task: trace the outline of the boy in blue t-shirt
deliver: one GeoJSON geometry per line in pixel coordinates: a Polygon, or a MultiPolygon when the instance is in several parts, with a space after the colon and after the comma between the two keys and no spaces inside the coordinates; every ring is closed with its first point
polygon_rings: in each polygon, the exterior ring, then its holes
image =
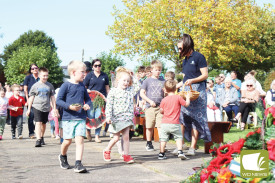
{"type": "Polygon", "coordinates": [[[69,169],[70,167],[67,161],[67,151],[72,141],[72,138],[75,138],[76,148],[76,160],[74,170],[75,172],[82,173],[87,172],[86,168],[81,163],[84,147],[84,137],[86,134],[86,116],[85,111],[90,110],[91,100],[83,83],[84,76],[86,68],[85,64],[80,61],[71,61],[68,66],[68,71],[70,78],[67,82],[63,83],[58,93],[57,100],[57,105],[63,108],[62,122],[63,130],[63,138],[64,140],[61,146],[61,153],[59,156],[60,165],[62,169],[69,169]]]}

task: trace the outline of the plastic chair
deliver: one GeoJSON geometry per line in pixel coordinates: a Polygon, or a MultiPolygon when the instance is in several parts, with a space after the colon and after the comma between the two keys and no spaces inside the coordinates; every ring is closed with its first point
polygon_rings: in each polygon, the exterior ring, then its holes
{"type": "MultiPolygon", "coordinates": [[[[257,122],[257,113],[255,112],[249,112],[248,118],[250,114],[251,115],[253,116],[253,123],[254,127],[256,127],[258,123],[257,122]]],[[[241,125],[241,121],[240,118],[241,120],[241,116],[238,121],[237,128],[239,129],[241,125]]],[[[246,130],[247,127],[247,123],[245,128],[246,130]]]]}

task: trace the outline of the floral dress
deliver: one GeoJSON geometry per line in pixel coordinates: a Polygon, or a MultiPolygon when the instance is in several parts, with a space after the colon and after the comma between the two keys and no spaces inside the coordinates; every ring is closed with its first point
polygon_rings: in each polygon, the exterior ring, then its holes
{"type": "Polygon", "coordinates": [[[135,95],[136,95],[140,88],[140,86],[139,82],[135,79],[134,80],[133,85],[125,89],[115,88],[111,88],[110,92],[108,94],[107,98],[107,102],[105,111],[106,117],[107,119],[111,119],[111,123],[109,127],[108,131],[112,133],[117,133],[126,128],[130,126],[134,127],[133,121],[134,115],[134,104],[133,100],[135,95]]]}

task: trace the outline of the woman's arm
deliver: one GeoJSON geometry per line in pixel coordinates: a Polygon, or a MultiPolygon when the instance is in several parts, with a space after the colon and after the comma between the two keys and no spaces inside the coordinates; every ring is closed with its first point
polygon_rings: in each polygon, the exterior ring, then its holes
{"type": "Polygon", "coordinates": [[[109,85],[105,85],[106,93],[108,94],[110,90],[110,89],[109,85]]]}
{"type": "Polygon", "coordinates": [[[230,103],[236,103],[234,102],[238,101],[239,98],[238,95],[237,89],[233,88],[233,90],[231,87],[230,92],[232,91],[231,96],[232,96],[230,100],[230,103]]]}
{"type": "Polygon", "coordinates": [[[177,83],[176,87],[177,89],[183,86],[183,81],[182,81],[178,83],[177,83]]]}
{"type": "Polygon", "coordinates": [[[29,98],[28,93],[28,86],[26,85],[24,85],[24,91],[26,98],[27,102],[29,98]]]}
{"type": "Polygon", "coordinates": [[[253,102],[252,103],[256,102],[255,103],[259,102],[260,98],[260,92],[258,90],[254,90],[255,92],[255,96],[254,94],[252,99],[255,101],[253,102]]]}
{"type": "Polygon", "coordinates": [[[191,85],[192,83],[196,83],[206,80],[208,77],[208,68],[206,67],[202,68],[200,68],[201,74],[199,77],[191,79],[189,79],[184,83],[187,85],[191,85]]]}

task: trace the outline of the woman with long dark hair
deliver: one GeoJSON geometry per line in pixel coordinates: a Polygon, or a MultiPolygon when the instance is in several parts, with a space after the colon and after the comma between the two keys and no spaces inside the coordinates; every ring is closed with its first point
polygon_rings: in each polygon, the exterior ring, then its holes
{"type": "Polygon", "coordinates": [[[183,59],[183,81],[177,85],[177,87],[186,86],[182,90],[189,91],[191,85],[193,90],[200,92],[199,98],[194,101],[191,101],[189,107],[181,107],[181,114],[180,121],[182,124],[182,131],[185,138],[189,141],[191,141],[191,146],[186,154],[187,155],[195,155],[195,150],[198,139],[203,139],[207,142],[211,142],[211,135],[208,127],[207,120],[207,103],[206,84],[206,80],[208,77],[208,72],[207,63],[205,57],[200,53],[194,50],[194,43],[190,35],[184,34],[182,38],[178,42],[178,50],[180,55],[180,59],[183,59]]]}
{"type": "MultiPolygon", "coordinates": [[[[102,63],[100,59],[96,59],[92,61],[91,65],[93,70],[87,74],[87,75],[84,80],[84,84],[88,91],[89,94],[90,90],[95,90],[101,92],[106,98],[110,89],[109,88],[109,79],[107,74],[101,71],[102,65],[102,63]]],[[[101,127],[100,127],[95,130],[95,142],[100,143],[101,141],[99,138],[101,127]]],[[[91,137],[89,129],[88,131],[87,137],[90,141],[91,139],[91,137]]],[[[104,131],[106,134],[107,128],[104,131]]]]}

